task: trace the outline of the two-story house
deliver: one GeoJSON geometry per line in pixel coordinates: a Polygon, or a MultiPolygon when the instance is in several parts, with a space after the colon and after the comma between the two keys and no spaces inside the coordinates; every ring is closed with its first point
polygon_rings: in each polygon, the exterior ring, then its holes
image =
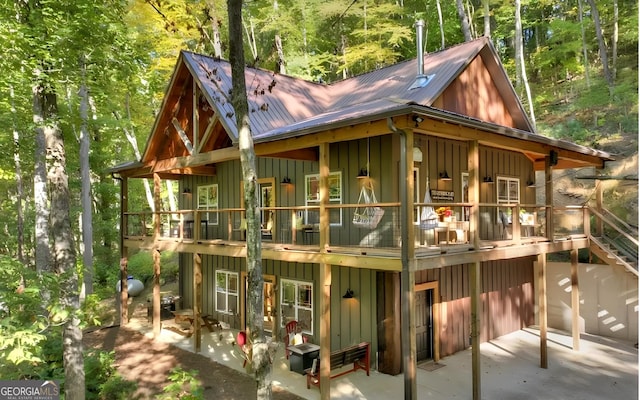
{"type": "MultiPolygon", "coordinates": [[[[402,336],[406,334],[418,360],[446,356],[469,347],[471,337],[483,342],[534,323],[537,288],[534,265],[550,253],[589,247],[588,222],[581,210],[554,209],[551,170],[592,166],[600,168],[612,157],[603,152],[536,134],[489,40],[482,38],[328,85],[247,67],[245,72],[257,162],[262,230],[265,330],[278,340],[287,321],[297,320],[310,341],[336,349],[364,341],[371,343],[372,359],[379,371],[391,374],[401,373],[402,336]],[[545,191],[546,203],[536,204],[536,191],[545,191]],[[545,180],[535,182],[536,171],[544,171],[545,180]],[[321,333],[321,321],[331,328],[321,333]],[[401,320],[413,312],[411,323],[401,320]],[[412,302],[403,310],[403,298],[412,302]]],[[[235,112],[230,101],[231,71],[227,61],[182,51],[141,159],[112,168],[122,180],[122,226],[123,260],[132,250],[180,252],[180,292],[185,307],[214,317],[235,329],[245,328],[246,228],[235,112]],[[146,212],[127,202],[131,180],[152,177],[155,190],[156,212],[146,212]],[[163,209],[160,188],[164,179],[179,184],[179,210],[163,209]]],[[[156,279],[154,330],[159,333],[159,291],[156,279]]],[[[155,256],[156,275],[162,266],[155,256]]]]}

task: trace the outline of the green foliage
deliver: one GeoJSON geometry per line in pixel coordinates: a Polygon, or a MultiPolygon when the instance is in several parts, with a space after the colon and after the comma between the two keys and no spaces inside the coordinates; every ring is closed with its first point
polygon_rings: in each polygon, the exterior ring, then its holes
{"type": "Polygon", "coordinates": [[[172,400],[176,399],[187,400],[199,400],[203,399],[203,389],[201,384],[197,377],[198,371],[194,370],[190,371],[186,371],[179,367],[171,369],[168,379],[173,382],[163,388],[163,394],[157,398],[163,400],[172,400]]]}
{"type": "Polygon", "coordinates": [[[128,400],[134,398],[134,394],[137,389],[137,383],[126,380],[119,374],[114,366],[115,360],[115,356],[114,352],[90,351],[85,354],[86,397],[89,400],[128,400]]]}

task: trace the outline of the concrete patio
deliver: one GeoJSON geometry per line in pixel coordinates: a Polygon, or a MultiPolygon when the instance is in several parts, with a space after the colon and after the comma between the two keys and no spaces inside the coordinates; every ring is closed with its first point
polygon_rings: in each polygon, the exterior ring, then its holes
{"type": "MultiPolygon", "coordinates": [[[[580,351],[575,352],[571,349],[572,337],[565,332],[551,331],[548,336],[549,369],[539,368],[539,331],[534,328],[526,328],[481,345],[482,362],[481,373],[482,378],[481,387],[482,399],[574,399],[578,400],[599,399],[633,400],[638,399],[638,352],[634,343],[586,334],[582,335],[580,351]]],[[[472,399],[471,366],[471,351],[467,350],[442,359],[436,365],[432,363],[421,363],[417,370],[417,389],[418,399],[472,399]]],[[[371,400],[396,398],[403,395],[404,375],[392,376],[372,371],[369,377],[362,371],[357,371],[331,381],[331,399],[367,399],[371,400]]],[[[217,330],[211,334],[205,328],[202,343],[202,353],[219,363],[243,372],[241,355],[237,347],[231,346],[238,331],[227,329],[217,330]]],[[[279,347],[273,366],[272,383],[307,399],[320,399],[318,388],[307,389],[305,377],[289,370],[289,362],[285,359],[283,347],[279,347]]],[[[159,339],[189,351],[193,351],[193,337],[189,338],[163,328],[159,339]]],[[[151,326],[146,320],[134,318],[130,325],[152,338],[151,326]]]]}

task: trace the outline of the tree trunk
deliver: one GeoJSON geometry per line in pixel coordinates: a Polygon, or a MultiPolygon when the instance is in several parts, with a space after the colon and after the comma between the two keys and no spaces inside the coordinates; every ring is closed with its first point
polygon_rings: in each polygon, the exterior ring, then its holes
{"type": "Polygon", "coordinates": [[[86,68],[84,64],[84,60],[81,60],[81,67],[83,79],[79,90],[80,104],[80,117],[81,121],[80,134],[80,152],[79,156],[80,166],[81,185],[82,227],[83,256],[84,274],[83,280],[84,284],[84,295],[93,294],[93,278],[94,274],[93,265],[93,218],[91,188],[91,180],[89,156],[90,142],[88,109],[89,105],[89,100],[88,89],[86,85],[86,68]]]}
{"type": "Polygon", "coordinates": [[[603,68],[603,74],[606,81],[609,87],[610,95],[611,97],[613,90],[613,82],[609,68],[608,61],[607,51],[600,19],[598,10],[594,0],[587,0],[590,5],[591,9],[591,14],[593,18],[595,26],[596,34],[598,42],[599,52],[600,57],[603,68]]]}
{"type": "Polygon", "coordinates": [[[521,89],[522,85],[522,68],[521,61],[523,58],[522,54],[523,52],[522,46],[523,48],[522,30],[520,14],[521,4],[520,0],[515,0],[515,34],[514,45],[515,55],[514,59],[516,75],[515,84],[516,89],[521,89]]]}
{"type": "MultiPolygon", "coordinates": [[[[35,134],[36,138],[34,173],[34,197],[35,219],[35,238],[36,242],[35,253],[36,270],[39,272],[51,271],[50,260],[49,235],[48,226],[49,218],[48,195],[47,191],[46,150],[44,128],[45,113],[44,106],[44,97],[43,88],[36,84],[33,88],[33,120],[36,130],[35,134]]],[[[44,300],[48,300],[48,293],[45,289],[43,293],[44,300]]]]}
{"type": "Polygon", "coordinates": [[[613,27],[612,50],[612,58],[611,79],[612,83],[615,82],[617,73],[617,54],[618,50],[619,28],[619,13],[618,0],[614,0],[613,5],[614,15],[613,27]]]}
{"type": "Polygon", "coordinates": [[[278,57],[277,65],[279,73],[282,74],[286,74],[286,63],[285,61],[281,38],[279,34],[276,34],[274,39],[278,57]]]}
{"type": "MultiPolygon", "coordinates": [[[[131,145],[135,156],[137,160],[141,160],[141,154],[137,143],[137,139],[134,132],[123,125],[123,131],[125,134],[125,136],[131,145]]],[[[148,208],[152,211],[155,211],[155,205],[152,191],[148,179],[144,178],[143,180],[143,185],[145,189],[145,194],[147,201],[148,208]]],[[[125,106],[127,111],[127,122],[131,123],[131,117],[129,103],[129,97],[127,94],[127,98],[125,102],[125,106]]],[[[120,120],[118,113],[115,112],[113,113],[117,120],[120,120]]]]}
{"type": "Polygon", "coordinates": [[[78,275],[76,271],[76,256],[70,220],[70,215],[68,178],[66,170],[66,158],[62,133],[56,122],[57,108],[56,97],[54,93],[46,92],[42,94],[46,101],[44,110],[47,117],[48,125],[44,130],[46,148],[48,172],[47,176],[50,187],[51,204],[50,225],[53,242],[53,256],[54,272],[61,276],[61,293],[60,302],[69,311],[70,315],[64,326],[63,335],[63,362],[65,373],[65,395],[68,400],[83,400],[85,396],[85,382],[82,337],[82,333],[77,312],[80,308],[78,288],[78,275]]]}
{"type": "Polygon", "coordinates": [[[483,16],[484,26],[484,36],[488,38],[492,37],[491,36],[491,26],[490,7],[489,0],[482,0],[484,12],[484,18],[483,16]]]}
{"type": "Polygon", "coordinates": [[[585,76],[587,87],[590,87],[590,72],[589,74],[590,69],[589,64],[590,66],[587,49],[586,36],[584,27],[583,14],[582,0],[578,0],[579,16],[580,27],[581,27],[582,46],[585,71],[585,76]]]}
{"type": "Polygon", "coordinates": [[[442,51],[445,47],[445,40],[444,27],[442,11],[441,7],[440,0],[437,0],[436,2],[438,14],[439,24],[441,36],[441,49],[442,51]]]}
{"type": "Polygon", "coordinates": [[[245,69],[241,22],[242,1],[228,0],[230,48],[230,61],[232,69],[232,98],[239,135],[239,146],[243,179],[247,226],[247,272],[248,278],[247,303],[247,326],[249,339],[253,350],[251,362],[254,371],[257,388],[257,399],[272,399],[271,364],[268,346],[264,335],[263,286],[261,250],[260,213],[257,192],[257,179],[254,147],[249,124],[248,103],[246,94],[245,69]]]}
{"type": "Polygon", "coordinates": [[[459,19],[460,19],[461,27],[466,43],[472,40],[469,23],[466,12],[465,13],[464,6],[462,0],[456,0],[456,6],[459,19]]]}
{"type": "Polygon", "coordinates": [[[516,30],[515,34],[516,40],[515,46],[516,50],[516,65],[520,66],[516,73],[520,79],[516,79],[524,85],[526,91],[528,104],[529,104],[530,116],[534,131],[536,128],[536,122],[533,103],[530,89],[527,77],[524,56],[522,34],[521,13],[520,15],[521,8],[521,4],[520,0],[515,0],[515,18],[516,30]]]}
{"type": "Polygon", "coordinates": [[[24,199],[24,191],[21,167],[20,152],[20,134],[17,127],[17,112],[15,106],[15,96],[13,86],[10,87],[11,110],[13,121],[14,162],[15,167],[17,199],[17,258],[21,264],[26,265],[24,251],[24,215],[23,211],[24,199]]]}

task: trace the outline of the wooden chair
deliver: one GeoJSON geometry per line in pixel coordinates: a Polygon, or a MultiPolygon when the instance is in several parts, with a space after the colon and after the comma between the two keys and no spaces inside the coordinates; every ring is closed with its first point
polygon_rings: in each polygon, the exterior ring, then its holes
{"type": "Polygon", "coordinates": [[[245,331],[239,331],[236,339],[236,343],[243,353],[244,358],[243,367],[244,368],[245,367],[248,360],[251,356],[251,345],[247,343],[247,336],[245,331]]]}
{"type": "MultiPolygon", "coordinates": [[[[299,332],[298,325],[298,321],[294,320],[289,322],[285,325],[285,334],[283,338],[283,342],[285,343],[285,353],[286,359],[289,359],[290,352],[288,348],[290,344],[290,335],[291,333],[295,334],[299,332]]],[[[302,337],[303,343],[306,343],[308,339],[303,334],[302,337]]]]}

